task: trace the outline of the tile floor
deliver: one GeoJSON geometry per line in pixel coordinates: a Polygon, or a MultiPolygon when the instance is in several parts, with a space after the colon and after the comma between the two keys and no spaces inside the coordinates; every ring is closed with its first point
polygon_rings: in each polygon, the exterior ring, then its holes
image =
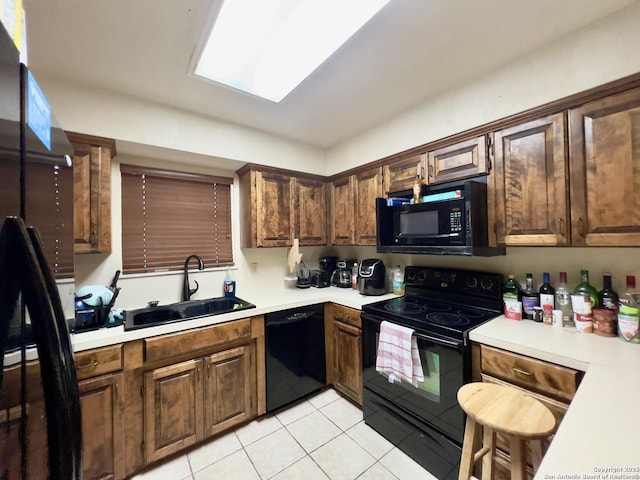
{"type": "Polygon", "coordinates": [[[193,449],[189,453],[159,465],[154,469],[135,476],[132,480],[206,480],[210,479],[233,480],[327,480],[430,480],[434,477],[363,422],[361,410],[344,399],[333,389],[322,392],[273,415],[268,415],[193,449]]]}

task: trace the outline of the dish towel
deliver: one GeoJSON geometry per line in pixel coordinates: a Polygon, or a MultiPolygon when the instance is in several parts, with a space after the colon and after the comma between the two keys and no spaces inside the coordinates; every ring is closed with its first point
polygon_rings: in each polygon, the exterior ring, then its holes
{"type": "Polygon", "coordinates": [[[421,362],[417,346],[417,342],[413,329],[397,325],[386,321],[382,321],[380,326],[380,330],[376,363],[376,371],[388,375],[391,384],[397,379],[405,380],[416,386],[418,382],[424,382],[424,377],[421,362]]]}

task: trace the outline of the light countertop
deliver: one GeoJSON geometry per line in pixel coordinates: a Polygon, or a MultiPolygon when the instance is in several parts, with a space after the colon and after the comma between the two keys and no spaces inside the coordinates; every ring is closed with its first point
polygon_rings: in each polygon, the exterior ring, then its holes
{"type": "MultiPolygon", "coordinates": [[[[230,321],[318,303],[332,302],[360,310],[363,305],[397,297],[393,294],[387,294],[379,296],[367,296],[359,294],[356,289],[333,287],[320,288],[310,287],[305,289],[280,287],[271,289],[263,288],[239,297],[253,304],[255,308],[223,314],[176,322],[158,326],[125,331],[124,326],[120,326],[78,333],[70,335],[74,352],[82,351],[155,336],[208,326],[230,321]]],[[[18,363],[20,359],[20,352],[15,352],[5,355],[4,362],[5,367],[18,363]]],[[[37,356],[36,348],[28,349],[26,356],[27,360],[35,360],[37,356]]]]}
{"type": "Polygon", "coordinates": [[[586,373],[534,479],[571,478],[630,478],[640,479],[640,448],[637,443],[640,425],[640,344],[628,344],[619,339],[579,333],[572,329],[559,328],[529,321],[513,321],[501,316],[474,329],[470,334],[470,340],[587,372],[586,373]]]}

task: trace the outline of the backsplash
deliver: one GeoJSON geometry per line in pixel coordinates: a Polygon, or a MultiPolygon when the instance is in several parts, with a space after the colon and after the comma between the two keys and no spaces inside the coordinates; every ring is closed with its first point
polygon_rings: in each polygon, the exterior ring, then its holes
{"type": "MultiPolygon", "coordinates": [[[[317,268],[320,257],[330,255],[361,260],[367,258],[381,258],[389,269],[396,264],[455,268],[496,272],[505,275],[513,274],[522,285],[527,272],[533,273],[536,288],[541,282],[543,272],[551,272],[552,283],[557,283],[559,271],[567,271],[570,286],[579,283],[579,269],[585,268],[589,270],[591,282],[598,290],[602,285],[602,274],[607,271],[613,275],[613,288],[618,291],[624,290],[626,274],[634,274],[640,281],[640,264],[629,261],[640,256],[640,248],[590,248],[526,247],[508,248],[505,256],[483,257],[378,254],[373,247],[301,247],[302,261],[311,269],[317,268]]],[[[263,249],[243,249],[236,256],[236,264],[232,271],[237,287],[237,294],[241,299],[255,289],[274,289],[285,288],[283,278],[288,273],[287,260],[288,248],[267,248],[263,249]],[[251,264],[256,264],[254,272],[251,264]]],[[[127,277],[123,275],[118,284],[122,288],[116,304],[118,308],[130,309],[144,307],[148,301],[157,300],[162,304],[180,301],[183,276],[181,272],[166,274],[127,277]]],[[[109,285],[114,273],[114,268],[104,255],[76,255],[76,287],[91,284],[109,285]]],[[[200,290],[191,298],[200,299],[221,296],[225,270],[203,271],[192,269],[189,273],[190,281],[198,280],[200,290]]]]}

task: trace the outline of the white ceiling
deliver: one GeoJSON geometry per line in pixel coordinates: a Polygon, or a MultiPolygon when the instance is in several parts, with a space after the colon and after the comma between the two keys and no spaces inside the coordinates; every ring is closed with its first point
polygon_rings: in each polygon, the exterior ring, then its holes
{"type": "Polygon", "coordinates": [[[192,57],[208,21],[218,10],[221,0],[24,0],[27,17],[29,67],[34,70],[196,112],[320,147],[327,148],[385,121],[426,98],[470,81],[486,72],[566,35],[637,0],[394,0],[278,105],[192,76],[190,72],[192,57]]]}

